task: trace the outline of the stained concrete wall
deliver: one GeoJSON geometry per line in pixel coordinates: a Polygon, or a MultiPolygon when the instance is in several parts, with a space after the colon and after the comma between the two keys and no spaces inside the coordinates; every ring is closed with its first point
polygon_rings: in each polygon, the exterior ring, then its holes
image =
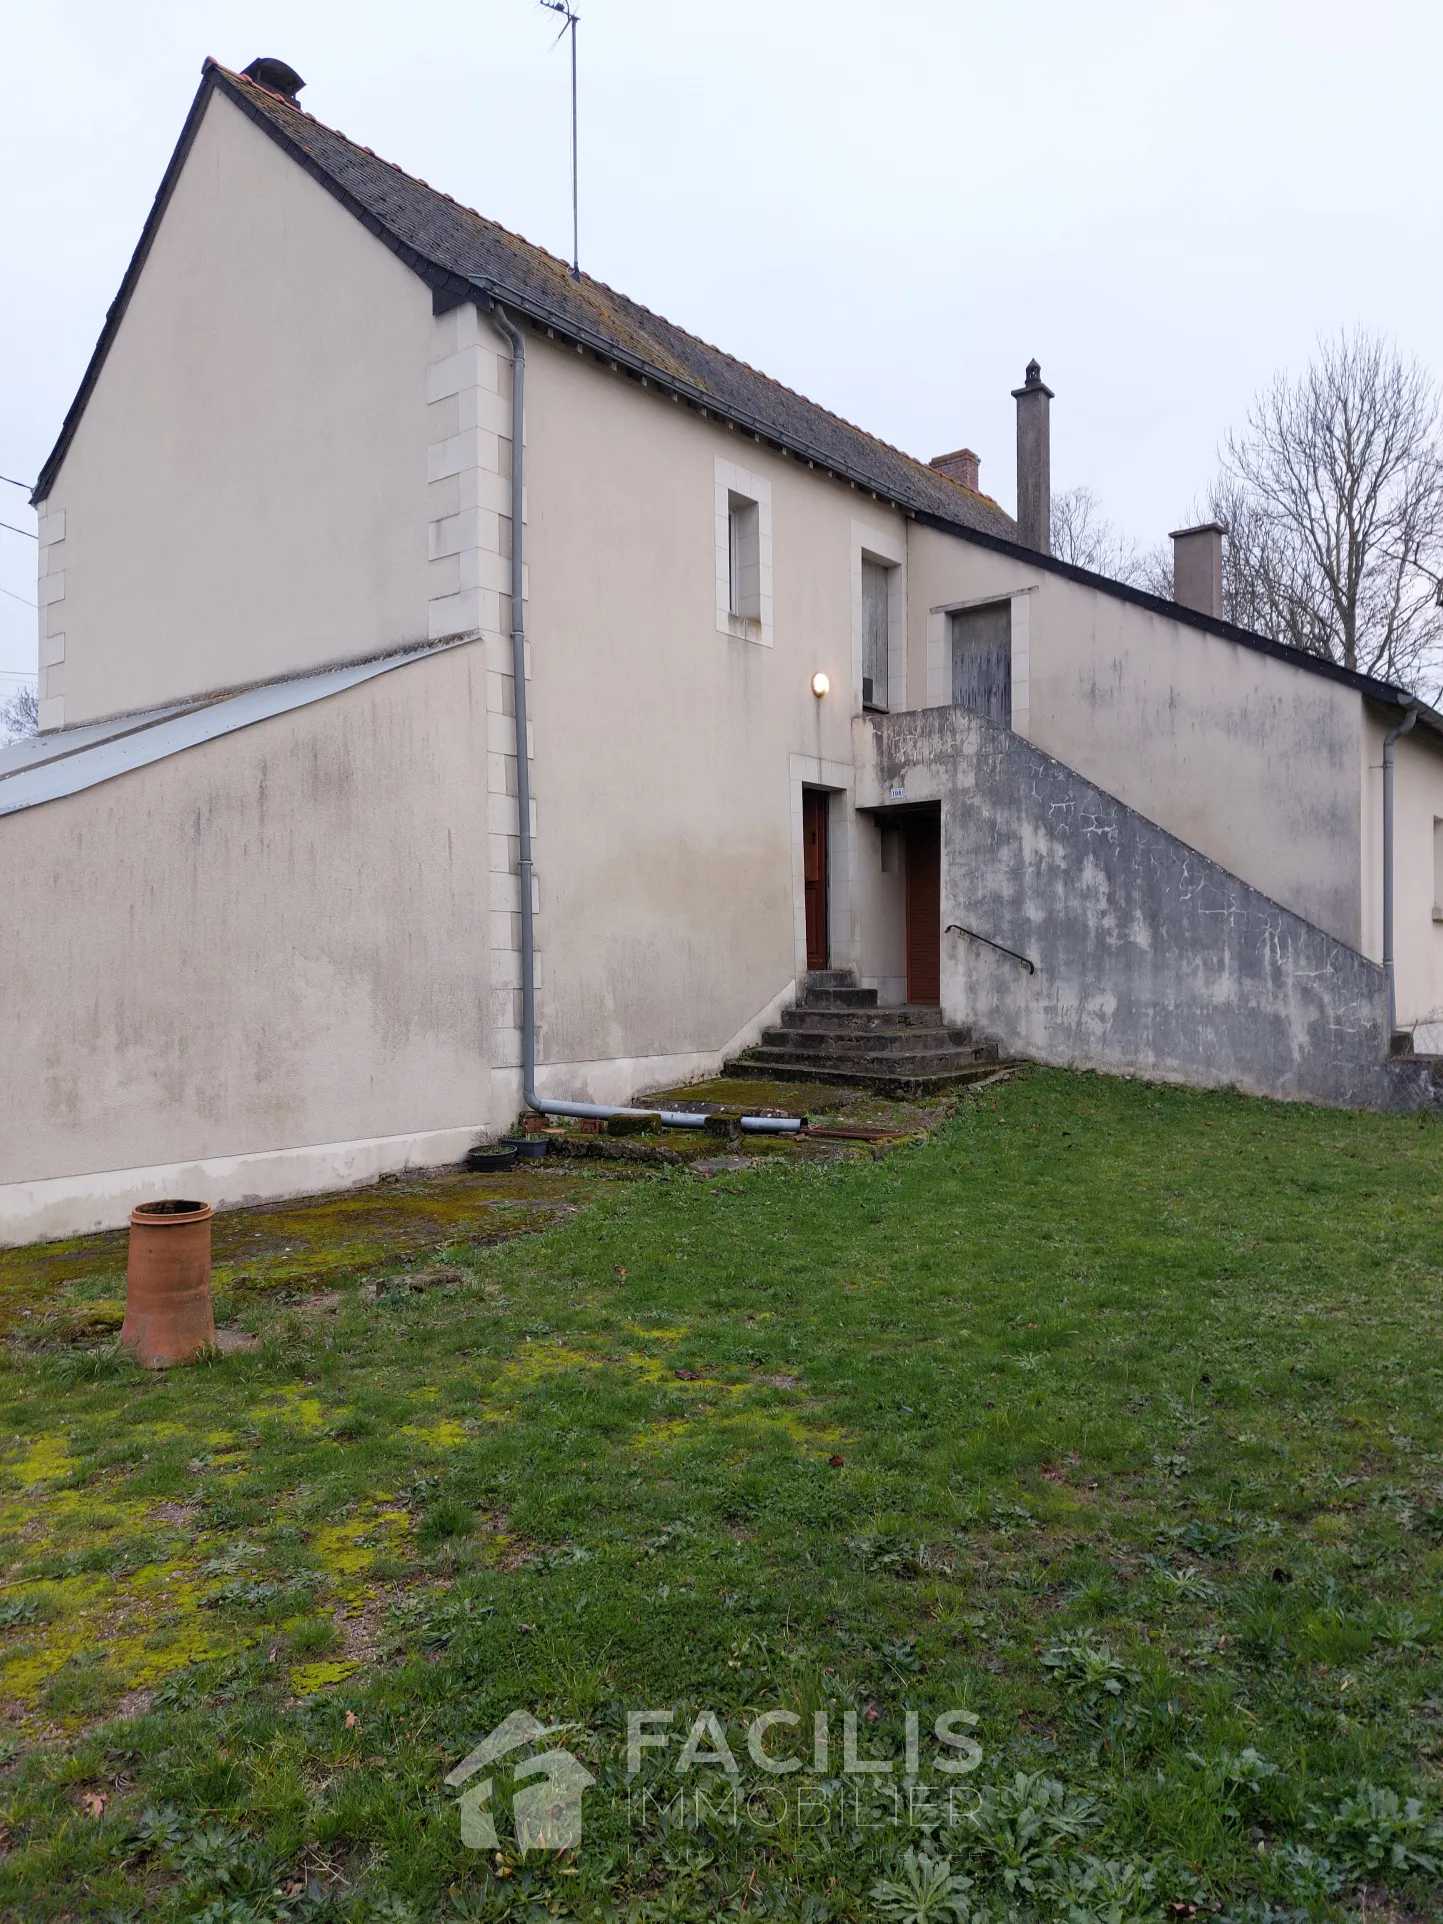
{"type": "Polygon", "coordinates": [[[0,1058],[7,1066],[0,1106],[0,1240],[22,1240],[122,1220],[134,1200],[169,1192],[185,1168],[212,1202],[331,1186],[412,1162],[456,1161],[489,1117],[491,1040],[485,991],[488,891],[485,855],[484,680],[480,646],[460,647],[65,798],[0,818],[0,865],[16,882],[0,925],[0,1058]]]}
{"type": "MultiPolygon", "coordinates": [[[[939,685],[940,608],[997,594],[1026,597],[1026,649],[1014,666],[1014,725],[1019,733],[1268,895],[1356,948],[1362,945],[1362,699],[1353,689],[1274,657],[1014,558],[914,526],[909,543],[911,683],[929,704],[948,701],[951,687],[939,685]]],[[[1409,891],[1426,884],[1408,868],[1400,880],[1409,891]]]]}
{"type": "Polygon", "coordinates": [[[950,707],[856,723],[859,806],[885,806],[900,787],[908,804],[937,801],[941,807],[943,924],[959,923],[1031,958],[1036,974],[981,942],[953,934],[943,936],[942,1000],[951,1018],[971,1021],[1010,1048],[1045,1061],[1336,1104],[1385,1103],[1386,991],[1382,970],[1329,934],[1295,915],[1017,735],[950,707]]]}

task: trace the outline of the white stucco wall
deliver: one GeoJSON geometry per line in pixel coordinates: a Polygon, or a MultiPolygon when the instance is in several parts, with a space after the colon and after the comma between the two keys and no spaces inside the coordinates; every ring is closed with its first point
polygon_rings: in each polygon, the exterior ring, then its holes
{"type": "MultiPolygon", "coordinates": [[[[470,305],[436,318],[425,286],[222,97],[215,97],[41,523],[46,725],[70,724],[454,633],[477,634],[475,645],[0,825],[7,871],[37,877],[23,914],[0,919],[10,1100],[0,1104],[0,1220],[72,1229],[154,1190],[161,1171],[202,1170],[212,1200],[300,1189],[460,1152],[471,1133],[507,1125],[520,1105],[516,773],[509,631],[511,366],[495,329],[470,305]]],[[[872,819],[857,816],[852,720],[860,706],[862,556],[892,567],[891,707],[921,709],[949,700],[945,609],[1012,594],[1015,731],[1298,915],[1373,954],[1376,748],[1351,690],[1012,558],[911,524],[900,513],[533,331],[528,336],[526,536],[540,1083],[552,1095],[616,1101],[712,1069],[770,1018],[803,969],[802,787],[831,792],[831,960],[898,999],[904,990],[903,878],[872,819]],[[736,491],[763,502],[763,614],[734,622],[724,609],[725,502],[736,491]]],[[[1400,1017],[1443,1016],[1443,927],[1433,924],[1433,818],[1443,819],[1443,757],[1412,740],[1400,748],[1400,1017]]]]}
{"type": "MultiPolygon", "coordinates": [[[[1395,961],[1398,1026],[1415,1032],[1415,1045],[1420,1053],[1443,1054],[1443,920],[1435,920],[1434,909],[1443,910],[1443,876],[1435,864],[1435,824],[1443,822],[1443,742],[1417,726],[1395,744],[1394,811],[1395,961]]],[[[1370,706],[1366,710],[1362,747],[1364,952],[1377,961],[1382,955],[1382,758],[1385,733],[1401,718],[1370,706]]]]}
{"type": "Polygon", "coordinates": [[[1014,725],[1020,734],[1293,911],[1356,947],[1360,931],[1361,822],[1357,770],[1362,724],[1361,699],[1348,687],[1020,561],[914,526],[910,546],[910,652],[914,674],[927,674],[930,632],[933,699],[938,699],[940,608],[995,595],[1025,595],[1025,673],[1014,683],[1014,725]]]}
{"type": "Polygon", "coordinates": [[[488,901],[485,849],[484,664],[479,644],[414,663],[337,695],[54,802],[0,818],[0,858],[8,875],[28,878],[0,923],[0,1045],[7,1068],[0,1110],[0,1241],[114,1221],[155,1186],[156,1168],[226,1164],[202,1193],[214,1201],[327,1186],[343,1170],[374,1175],[383,1167],[458,1159],[477,1129],[494,1126],[485,971],[488,901]]]}
{"type": "MultiPolygon", "coordinates": [[[[535,335],[528,340],[528,518],[541,1057],[548,1064],[625,1060],[644,1079],[642,1058],[716,1050],[790,990],[806,959],[800,928],[800,791],[805,782],[850,798],[855,575],[862,542],[906,549],[902,517],[843,486],[535,335]],[[723,632],[715,598],[718,466],[730,488],[749,475],[770,497],[772,603],[769,640],[723,632]],[[817,670],[829,675],[832,692],[820,701],[809,687],[817,670]]],[[[832,934],[835,965],[857,965],[861,918],[852,882],[859,858],[846,802],[832,809],[832,934]]],[[[600,1068],[570,1077],[595,1089],[606,1081],[600,1068]]]]}
{"type": "Polygon", "coordinates": [[[63,538],[48,546],[41,624],[41,725],[54,728],[378,651],[427,636],[427,360],[432,308],[427,287],[221,95],[213,94],[120,328],[44,510],[63,538]]]}

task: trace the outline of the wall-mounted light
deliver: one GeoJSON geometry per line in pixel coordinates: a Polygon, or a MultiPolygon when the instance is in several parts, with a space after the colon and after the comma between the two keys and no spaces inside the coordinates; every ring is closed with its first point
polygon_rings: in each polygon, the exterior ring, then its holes
{"type": "Polygon", "coordinates": [[[826,696],[830,690],[830,681],[828,675],[824,672],[819,671],[813,675],[810,686],[813,694],[819,698],[826,696]]]}

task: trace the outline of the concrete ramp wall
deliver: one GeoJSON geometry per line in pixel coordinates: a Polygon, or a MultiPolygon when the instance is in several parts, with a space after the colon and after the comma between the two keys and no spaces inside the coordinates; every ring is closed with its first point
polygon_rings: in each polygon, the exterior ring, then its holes
{"type": "Polygon", "coordinates": [[[857,720],[858,806],[884,808],[939,802],[942,831],[942,917],[1031,959],[1035,974],[974,936],[943,933],[942,998],[946,1010],[1015,1051],[1043,1061],[1330,1104],[1380,1106],[1388,1104],[1386,979],[1380,967],[1264,895],[1020,737],[961,709],[948,707],[857,720]]]}

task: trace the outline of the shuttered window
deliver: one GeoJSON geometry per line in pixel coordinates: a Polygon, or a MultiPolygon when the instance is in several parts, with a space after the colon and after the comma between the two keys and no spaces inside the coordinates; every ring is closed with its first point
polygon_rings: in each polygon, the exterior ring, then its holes
{"type": "Polygon", "coordinates": [[[952,702],[1003,726],[1011,728],[1011,605],[1009,600],[954,612],[951,617],[952,639],[952,702]]]}
{"type": "Polygon", "coordinates": [[[864,558],[861,564],[863,635],[862,697],[864,708],[886,710],[888,706],[889,598],[889,568],[864,558]]]}

